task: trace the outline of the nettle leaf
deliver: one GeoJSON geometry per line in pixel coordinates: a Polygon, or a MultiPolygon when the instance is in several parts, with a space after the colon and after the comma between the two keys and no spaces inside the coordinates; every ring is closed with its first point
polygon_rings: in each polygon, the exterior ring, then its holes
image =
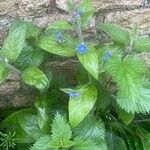
{"type": "Polygon", "coordinates": [[[78,137],[75,139],[75,143],[77,143],[73,146],[72,150],[107,150],[105,149],[101,149],[101,146],[100,148],[97,144],[96,146],[96,142],[95,144],[94,141],[88,139],[84,140],[82,138],[78,137]]]}
{"type": "Polygon", "coordinates": [[[2,49],[3,53],[3,55],[12,61],[15,61],[20,54],[24,46],[25,42],[25,36],[26,30],[26,26],[21,26],[17,28],[11,32],[10,33],[5,41],[2,49]]]}
{"type": "Polygon", "coordinates": [[[51,140],[51,136],[47,135],[44,136],[39,138],[33,145],[30,149],[31,150],[57,150],[55,149],[50,147],[51,140]]]}
{"type": "Polygon", "coordinates": [[[39,49],[33,49],[33,47],[28,45],[26,45],[23,49],[21,53],[15,63],[17,66],[23,69],[28,68],[26,67],[32,66],[39,67],[42,63],[44,60],[45,52],[39,49]]]}
{"type": "Polygon", "coordinates": [[[59,148],[67,148],[71,147],[74,143],[71,141],[72,133],[71,127],[69,125],[66,121],[61,115],[57,113],[54,119],[52,126],[52,142],[54,146],[54,147],[59,148]]]}
{"type": "Polygon", "coordinates": [[[105,140],[105,129],[104,124],[101,119],[97,120],[94,116],[90,115],[88,116],[76,127],[74,131],[75,135],[75,136],[82,137],[84,139],[90,139],[96,142],[97,143],[101,143],[102,140],[105,140]]]}
{"type": "Polygon", "coordinates": [[[75,48],[75,47],[68,46],[62,45],[55,40],[50,37],[44,37],[46,38],[42,38],[39,44],[39,46],[40,48],[53,54],[56,54],[62,56],[71,57],[76,55],[75,48]]]}
{"type": "Polygon", "coordinates": [[[41,131],[38,126],[37,122],[36,111],[33,109],[23,109],[21,110],[16,112],[12,114],[8,117],[1,123],[1,127],[4,128],[9,128],[7,129],[13,132],[15,129],[16,134],[16,138],[20,139],[19,140],[19,143],[33,143],[36,139],[42,135],[41,131]]]}
{"type": "Polygon", "coordinates": [[[90,84],[91,85],[84,86],[82,87],[78,90],[67,90],[69,91],[65,90],[65,91],[70,93],[71,92],[80,93],[76,96],[71,96],[69,100],[69,120],[72,126],[72,127],[76,127],[79,123],[83,121],[83,120],[88,114],[92,109],[97,99],[97,90],[95,86],[90,84]]]}
{"type": "Polygon", "coordinates": [[[142,75],[145,71],[145,67],[142,61],[136,58],[131,57],[127,57],[122,61],[120,57],[115,57],[107,62],[106,67],[108,73],[113,76],[114,81],[116,81],[119,88],[119,91],[117,97],[117,102],[120,107],[129,113],[142,112],[149,112],[150,108],[150,101],[149,97],[150,89],[143,87],[142,86],[141,79],[142,81],[142,75]]]}
{"type": "Polygon", "coordinates": [[[146,36],[140,36],[142,37],[138,37],[135,41],[133,45],[134,50],[138,52],[141,52],[150,51],[150,38],[146,36]]]}
{"type": "Polygon", "coordinates": [[[41,90],[43,90],[49,86],[49,81],[44,73],[39,69],[33,66],[26,68],[23,72],[22,77],[23,81],[27,84],[32,85],[30,86],[34,86],[38,89],[41,90]]]}
{"type": "Polygon", "coordinates": [[[10,70],[7,66],[5,62],[1,62],[0,60],[0,84],[7,78],[10,72],[10,70]]]}
{"type": "Polygon", "coordinates": [[[74,27],[70,24],[69,23],[69,22],[65,20],[60,20],[62,21],[54,22],[54,23],[49,25],[48,29],[62,30],[73,29],[74,27]]]}
{"type": "Polygon", "coordinates": [[[125,44],[129,42],[129,35],[128,31],[120,27],[120,26],[108,23],[104,24],[102,24],[100,25],[100,29],[107,33],[112,39],[113,41],[121,44],[125,44]]]}
{"type": "Polygon", "coordinates": [[[88,52],[85,54],[80,54],[78,53],[77,55],[80,61],[85,68],[94,78],[98,80],[99,69],[98,64],[99,64],[98,59],[97,53],[94,47],[89,47],[88,52]]]}
{"type": "Polygon", "coordinates": [[[126,111],[118,107],[117,108],[117,113],[120,119],[127,125],[130,123],[131,123],[131,122],[134,118],[134,114],[126,112],[126,111]]]}

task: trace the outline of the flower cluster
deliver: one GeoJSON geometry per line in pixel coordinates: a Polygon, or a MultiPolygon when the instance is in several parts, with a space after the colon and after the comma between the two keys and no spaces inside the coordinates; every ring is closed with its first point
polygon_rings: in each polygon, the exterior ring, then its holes
{"type": "Polygon", "coordinates": [[[76,49],[78,53],[83,54],[87,53],[88,52],[88,48],[86,44],[82,43],[79,45],[78,45],[76,49]]]}
{"type": "Polygon", "coordinates": [[[76,92],[70,92],[69,95],[71,97],[79,97],[80,95],[80,93],[76,92]]]}
{"type": "Polygon", "coordinates": [[[103,61],[106,62],[112,57],[112,53],[113,52],[109,51],[108,52],[107,51],[103,57],[103,61]]]}

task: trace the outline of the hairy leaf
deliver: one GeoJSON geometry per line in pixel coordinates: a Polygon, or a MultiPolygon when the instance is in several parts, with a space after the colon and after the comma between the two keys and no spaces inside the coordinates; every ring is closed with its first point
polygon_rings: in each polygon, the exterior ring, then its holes
{"type": "Polygon", "coordinates": [[[25,83],[31,85],[31,86],[35,86],[37,89],[42,90],[43,90],[49,86],[49,82],[45,74],[39,69],[33,66],[26,68],[23,73],[22,78],[25,83]]]}
{"type": "Polygon", "coordinates": [[[5,41],[2,49],[3,51],[3,55],[12,61],[15,61],[20,54],[24,46],[25,42],[25,36],[26,30],[26,26],[21,26],[17,28],[11,32],[10,33],[5,41]]]}
{"type": "Polygon", "coordinates": [[[57,113],[54,119],[52,126],[52,142],[55,147],[60,148],[67,148],[71,147],[74,143],[71,141],[72,133],[71,128],[64,118],[59,114],[57,113]]]}
{"type": "Polygon", "coordinates": [[[150,51],[150,38],[145,36],[140,36],[142,37],[138,37],[135,41],[133,47],[135,51],[140,52],[150,51]]]}
{"type": "Polygon", "coordinates": [[[0,83],[2,83],[8,76],[10,72],[10,70],[7,66],[5,62],[1,62],[0,60],[0,83]]]}
{"type": "Polygon", "coordinates": [[[88,116],[75,128],[74,133],[75,131],[75,136],[78,136],[83,138],[84,139],[90,139],[96,142],[96,143],[100,143],[101,141],[105,139],[105,129],[104,124],[100,119],[98,120],[97,121],[95,117],[90,115],[91,116],[88,116]]]}
{"type": "Polygon", "coordinates": [[[56,55],[64,56],[68,57],[75,56],[76,52],[75,54],[75,47],[64,45],[64,46],[59,43],[55,40],[50,37],[46,37],[42,39],[41,40],[39,44],[39,46],[40,48],[53,54],[58,54],[56,55]]]}
{"type": "Polygon", "coordinates": [[[149,95],[150,89],[149,89],[142,87],[142,81],[141,83],[142,76],[145,70],[143,63],[141,60],[131,57],[126,57],[122,62],[121,58],[117,57],[116,57],[112,59],[107,63],[106,67],[109,74],[112,75],[113,79],[116,81],[119,88],[119,90],[117,98],[117,102],[120,107],[129,113],[129,112],[133,113],[138,112],[149,112],[150,108],[150,102],[149,95]]]}
{"type": "Polygon", "coordinates": [[[78,54],[78,57],[80,61],[85,68],[94,78],[98,80],[98,72],[99,74],[98,67],[98,58],[97,53],[94,47],[89,47],[88,50],[89,51],[85,54],[78,54]]]}
{"type": "Polygon", "coordinates": [[[49,25],[48,29],[53,29],[60,30],[73,29],[73,26],[66,21],[64,20],[62,20],[58,22],[54,22],[54,23],[49,25]]]}
{"type": "Polygon", "coordinates": [[[129,35],[128,31],[124,29],[119,26],[113,24],[107,23],[106,24],[102,24],[100,25],[100,29],[107,33],[112,39],[113,41],[121,44],[125,44],[129,42],[129,35]]]}

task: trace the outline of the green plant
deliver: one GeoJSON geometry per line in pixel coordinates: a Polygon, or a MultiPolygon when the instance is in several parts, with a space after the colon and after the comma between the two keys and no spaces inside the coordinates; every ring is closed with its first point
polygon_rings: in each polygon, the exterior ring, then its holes
{"type": "Polygon", "coordinates": [[[10,131],[15,130],[18,141],[16,149],[28,149],[23,145],[31,146],[31,150],[48,150],[52,149],[85,150],[89,150],[93,149],[98,150],[148,150],[150,146],[150,130],[149,126],[150,96],[150,76],[148,67],[138,54],[150,51],[150,38],[146,36],[140,36],[137,27],[130,29],[125,29],[117,25],[108,23],[97,26],[97,30],[105,31],[110,38],[112,42],[100,44],[101,42],[93,43],[85,39],[82,31],[87,28],[94,12],[92,8],[92,1],[83,0],[81,4],[75,8],[72,3],[68,2],[69,10],[71,17],[70,21],[63,20],[50,25],[46,30],[41,30],[37,27],[23,21],[13,23],[8,37],[5,42],[1,52],[2,57],[0,75],[0,81],[5,80],[11,68],[20,74],[25,83],[35,87],[41,91],[37,97],[35,103],[35,108],[30,108],[21,110],[12,114],[1,123],[1,128],[10,131]],[[57,55],[61,57],[77,57],[79,61],[77,75],[76,88],[65,88],[65,81],[62,77],[58,78],[48,74],[43,68],[47,52],[57,55]],[[77,35],[73,33],[77,30],[77,35]],[[63,118],[68,118],[68,122],[63,118]],[[69,102],[65,100],[69,98],[69,102]],[[56,112],[61,112],[61,115],[56,112]]]}

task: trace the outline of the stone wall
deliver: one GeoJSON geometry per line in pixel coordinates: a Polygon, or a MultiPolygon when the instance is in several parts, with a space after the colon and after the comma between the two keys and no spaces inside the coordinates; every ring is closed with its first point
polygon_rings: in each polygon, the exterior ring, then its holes
{"type": "MultiPolygon", "coordinates": [[[[67,11],[66,0],[0,0],[0,47],[4,39],[7,34],[7,30],[10,23],[14,18],[18,17],[27,20],[29,20],[40,26],[44,27],[53,22],[61,19],[69,17],[67,11]]],[[[141,34],[145,34],[150,35],[150,0],[93,0],[93,4],[95,12],[94,25],[98,23],[111,22],[119,24],[126,27],[132,27],[136,24],[139,26],[141,34]]],[[[34,96],[35,95],[31,96],[32,91],[25,90],[27,89],[22,88],[19,77],[14,74],[10,78],[6,83],[0,86],[0,108],[5,107],[14,106],[12,107],[17,107],[30,106],[34,96]]],[[[74,0],[77,6],[80,0],[74,0]]]]}

